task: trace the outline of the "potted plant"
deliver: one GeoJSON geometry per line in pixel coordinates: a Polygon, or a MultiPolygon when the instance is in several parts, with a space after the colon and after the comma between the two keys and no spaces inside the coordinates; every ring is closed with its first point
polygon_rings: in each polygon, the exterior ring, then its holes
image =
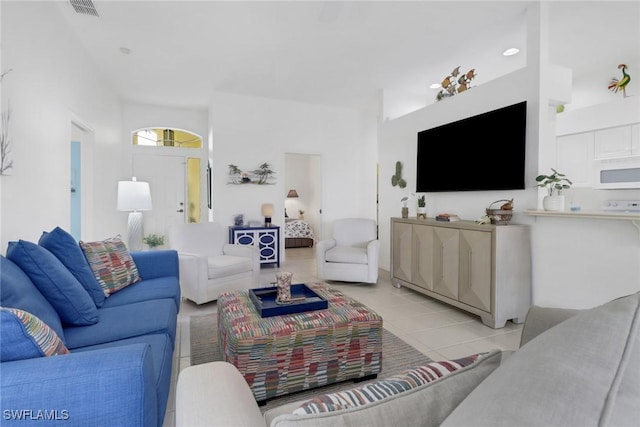
{"type": "Polygon", "coordinates": [[[164,236],[153,234],[147,235],[149,236],[144,237],[143,242],[148,245],[150,249],[153,249],[160,246],[164,245],[164,236]]]}
{"type": "Polygon", "coordinates": [[[299,218],[300,220],[304,220],[304,210],[301,210],[300,208],[299,213],[299,218]]]}
{"type": "Polygon", "coordinates": [[[423,195],[417,198],[418,209],[417,207],[417,216],[418,218],[422,217],[426,219],[426,212],[427,214],[425,195],[423,195]]]}
{"type": "Polygon", "coordinates": [[[548,194],[543,199],[543,209],[549,211],[560,211],[564,210],[564,195],[562,195],[562,191],[571,187],[572,183],[565,175],[552,168],[551,167],[552,174],[548,175],[540,175],[536,177],[537,186],[546,188],[548,194]]]}
{"type": "Polygon", "coordinates": [[[408,196],[404,196],[401,200],[401,201],[403,204],[401,212],[402,218],[408,218],[408,207],[407,205],[409,198],[408,196]]]}

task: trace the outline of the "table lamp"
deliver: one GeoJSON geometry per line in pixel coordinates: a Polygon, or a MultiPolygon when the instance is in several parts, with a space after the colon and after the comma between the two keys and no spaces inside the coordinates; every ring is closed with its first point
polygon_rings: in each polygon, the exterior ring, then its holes
{"type": "Polygon", "coordinates": [[[148,182],[138,182],[134,176],[131,181],[118,181],[118,190],[117,209],[120,211],[131,211],[128,218],[128,227],[127,231],[128,237],[128,247],[129,251],[137,251],[142,250],[143,232],[143,216],[141,211],[152,209],[152,203],[150,191],[150,187],[148,182]]]}
{"type": "Polygon", "coordinates": [[[262,214],[265,218],[264,226],[266,227],[270,227],[271,225],[271,217],[273,216],[274,212],[274,205],[270,203],[267,203],[262,205],[261,210],[262,214]]]}
{"type": "Polygon", "coordinates": [[[291,189],[288,191],[287,198],[298,198],[299,196],[296,190],[295,189],[291,189]]]}

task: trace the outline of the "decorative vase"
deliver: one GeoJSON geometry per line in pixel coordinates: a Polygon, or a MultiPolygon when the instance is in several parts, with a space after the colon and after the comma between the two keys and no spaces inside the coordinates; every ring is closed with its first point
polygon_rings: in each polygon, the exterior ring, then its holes
{"type": "Polygon", "coordinates": [[[554,195],[552,196],[545,196],[543,199],[543,207],[545,211],[564,211],[564,195],[554,195]]]}
{"type": "Polygon", "coordinates": [[[402,207],[402,218],[408,218],[408,215],[409,211],[408,207],[402,207]]]}
{"type": "Polygon", "coordinates": [[[424,207],[418,207],[417,210],[417,218],[421,218],[426,219],[427,215],[427,210],[426,206],[424,207]]]}
{"type": "Polygon", "coordinates": [[[276,274],[277,293],[276,302],[278,304],[287,304],[291,303],[291,282],[293,273],[289,272],[280,272],[276,274]]]}

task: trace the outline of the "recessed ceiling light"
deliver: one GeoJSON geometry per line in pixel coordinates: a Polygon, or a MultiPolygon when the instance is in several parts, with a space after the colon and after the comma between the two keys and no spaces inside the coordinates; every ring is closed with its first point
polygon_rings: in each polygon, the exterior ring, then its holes
{"type": "Polygon", "coordinates": [[[516,54],[519,53],[520,50],[519,49],[514,47],[515,48],[509,48],[504,51],[503,51],[502,55],[505,56],[511,56],[516,54]]]}
{"type": "Polygon", "coordinates": [[[131,49],[130,49],[126,47],[121,47],[120,50],[121,53],[127,55],[131,53],[131,49]]]}
{"type": "Polygon", "coordinates": [[[441,87],[441,84],[439,83],[434,83],[429,86],[432,89],[436,89],[441,87]]]}

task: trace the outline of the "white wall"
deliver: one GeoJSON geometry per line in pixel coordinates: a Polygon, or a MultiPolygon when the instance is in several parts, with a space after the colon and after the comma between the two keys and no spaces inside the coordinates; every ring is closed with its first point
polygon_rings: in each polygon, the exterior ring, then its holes
{"type": "MultiPolygon", "coordinates": [[[[428,217],[443,212],[457,213],[462,219],[474,220],[483,215],[486,207],[494,200],[515,198],[515,212],[511,222],[530,225],[532,244],[532,302],[539,305],[584,308],[591,307],[620,296],[640,291],[640,236],[631,221],[558,218],[539,218],[522,215],[523,209],[537,209],[539,197],[535,184],[536,164],[555,167],[555,157],[537,161],[538,153],[553,153],[555,149],[555,138],[540,134],[540,149],[533,151],[527,148],[527,190],[504,192],[428,193],[427,198],[428,217]]],[[[388,270],[390,266],[390,217],[400,217],[401,197],[415,191],[417,132],[444,123],[514,103],[527,96],[529,104],[535,104],[535,94],[526,87],[533,87],[532,78],[523,70],[477,87],[473,90],[392,121],[384,122],[380,125],[380,192],[381,268],[388,270]],[[404,163],[404,177],[409,185],[403,190],[391,186],[390,177],[394,172],[397,159],[404,163]]],[[[583,206],[598,206],[603,199],[640,199],[640,190],[606,190],[572,189],[566,192],[566,198],[579,200],[583,206]]],[[[528,121],[527,146],[536,144],[538,135],[529,133],[536,120],[532,105],[528,105],[528,121]]],[[[554,116],[545,116],[541,120],[551,120],[545,125],[555,127],[554,116]]],[[[410,203],[410,216],[416,216],[416,200],[410,203]]],[[[455,156],[455,144],[451,153],[455,156]]]]}
{"type": "MultiPolygon", "coordinates": [[[[381,123],[379,129],[380,185],[381,268],[390,269],[390,217],[400,216],[400,198],[414,191],[416,175],[415,166],[417,135],[418,131],[511,104],[524,99],[528,101],[527,128],[527,190],[504,192],[476,192],[427,194],[428,217],[440,212],[458,213],[463,219],[474,220],[484,214],[484,210],[493,200],[515,198],[515,212],[511,222],[530,225],[532,244],[532,302],[537,305],[583,308],[595,306],[617,297],[640,290],[640,236],[630,221],[597,220],[558,218],[540,218],[522,215],[522,210],[538,208],[542,194],[535,185],[535,176],[556,165],[555,146],[556,125],[561,121],[551,104],[555,94],[547,93],[556,88],[551,85],[553,68],[547,65],[548,47],[545,25],[536,24],[536,18],[544,23],[547,9],[543,4],[539,10],[531,7],[528,19],[528,53],[527,68],[475,87],[471,90],[403,117],[381,123]],[[394,172],[397,159],[404,164],[404,176],[409,186],[403,190],[391,186],[390,177],[394,172]]],[[[580,108],[600,102],[609,102],[614,99],[606,91],[607,80],[601,75],[597,94],[592,96],[581,93],[595,80],[589,79],[579,82],[572,96],[571,108],[580,108]],[[601,90],[603,80],[606,88],[601,90]]],[[[567,192],[567,198],[577,197],[584,205],[595,205],[604,198],[640,198],[637,190],[625,192],[582,189],[572,189],[567,192]]],[[[416,205],[414,200],[410,205],[410,216],[415,216],[416,205]]],[[[456,148],[452,143],[452,156],[456,148]]]]}
{"type": "MultiPolygon", "coordinates": [[[[515,211],[512,222],[525,223],[531,220],[521,214],[522,210],[535,208],[537,204],[537,192],[533,184],[537,169],[537,125],[538,121],[536,85],[531,82],[537,77],[525,68],[504,77],[484,84],[462,94],[428,106],[415,112],[397,119],[381,123],[379,128],[380,172],[380,206],[381,268],[390,270],[390,218],[401,216],[401,198],[415,192],[416,174],[417,132],[436,126],[527,100],[527,164],[525,173],[529,184],[529,190],[507,191],[490,191],[455,193],[426,193],[427,215],[433,217],[439,213],[445,212],[458,214],[463,219],[476,220],[485,214],[485,209],[496,200],[514,198],[515,211]],[[392,186],[390,180],[395,171],[395,161],[401,161],[404,165],[403,176],[408,186],[404,189],[392,186]]],[[[409,204],[409,216],[416,216],[417,202],[414,197],[409,204]]],[[[455,141],[451,141],[451,155],[456,157],[457,151],[455,141]]],[[[488,149],[492,149],[489,141],[478,140],[477,144],[486,144],[488,149]]],[[[461,174],[465,165],[461,165],[461,174]]]]}
{"type": "MultiPolygon", "coordinates": [[[[591,307],[620,296],[640,291],[640,235],[631,221],[621,220],[550,218],[536,218],[532,246],[535,274],[534,300],[537,304],[551,306],[572,306],[578,308],[591,307]]],[[[585,104],[557,115],[556,122],[556,135],[563,135],[640,122],[640,104],[635,97],[623,98],[619,93],[617,97],[602,96],[602,90],[592,90],[595,95],[581,99],[585,104]],[[592,104],[586,100],[600,99],[602,103],[592,104]]],[[[600,211],[605,200],[640,200],[640,189],[601,190],[590,188],[572,188],[564,193],[567,202],[572,201],[581,206],[583,211],[600,211]]]]}
{"type": "Polygon", "coordinates": [[[175,125],[201,132],[206,142],[213,141],[213,219],[230,225],[235,213],[245,213],[247,219],[261,220],[260,205],[266,201],[276,205],[275,223],[284,223],[284,160],[286,152],[316,153],[322,156],[324,214],[321,225],[327,234],[334,219],[349,216],[376,217],[376,116],[359,111],[218,93],[214,94],[206,120],[208,129],[202,130],[204,120],[200,111],[178,112],[172,108],[152,107],[122,102],[104,81],[75,36],[65,30],[66,26],[55,4],[44,2],[2,2],[2,44],[3,66],[15,69],[2,84],[3,103],[10,99],[14,113],[12,125],[14,169],[11,176],[2,177],[2,245],[19,238],[37,241],[42,231],[58,226],[69,228],[69,144],[72,116],[93,130],[86,169],[90,171],[92,200],[85,200],[91,223],[82,239],[95,239],[126,232],[126,214],[116,211],[116,182],[131,175],[131,150],[129,132],[135,128],[174,121],[175,125]],[[232,162],[243,168],[255,168],[267,161],[276,172],[277,184],[266,186],[227,186],[227,165],[232,162]]]}
{"type": "Polygon", "coordinates": [[[274,224],[282,225],[284,221],[284,202],[287,190],[285,179],[285,153],[291,152],[319,154],[322,158],[321,173],[323,177],[322,189],[323,211],[321,225],[324,235],[330,232],[330,225],[336,218],[351,217],[375,218],[376,196],[376,128],[377,118],[372,114],[345,109],[215,92],[210,106],[210,124],[213,137],[213,219],[224,224],[232,224],[234,215],[241,213],[245,215],[245,222],[252,220],[262,221],[260,208],[263,203],[274,203],[275,209],[274,224]],[[236,185],[228,184],[228,165],[233,164],[244,170],[253,170],[266,161],[275,172],[276,183],[272,185],[258,185],[252,184],[236,185]]]}
{"type": "MultiPolygon", "coordinates": [[[[539,196],[532,181],[539,169],[553,164],[553,139],[545,128],[540,135],[540,119],[548,110],[545,100],[539,105],[539,76],[531,66],[480,86],[470,91],[376,127],[376,118],[372,113],[214,92],[208,114],[205,139],[213,139],[213,219],[230,225],[234,214],[244,213],[247,219],[261,220],[260,204],[271,201],[276,207],[275,224],[284,223],[284,199],[288,190],[284,182],[285,152],[310,152],[322,156],[323,198],[322,238],[330,234],[333,219],[354,216],[376,218],[376,166],[379,157],[381,268],[389,269],[389,218],[400,214],[400,198],[415,189],[416,132],[424,129],[526,99],[530,102],[528,122],[533,124],[527,135],[528,181],[532,187],[524,191],[426,195],[429,217],[440,211],[456,212],[466,219],[477,219],[492,201],[514,196],[516,212],[512,221],[532,225],[534,304],[587,307],[640,288],[639,233],[629,221],[573,220],[525,217],[520,212],[537,206],[539,196]],[[267,161],[277,173],[275,186],[227,185],[228,163],[249,169],[255,168],[267,161]],[[405,164],[404,176],[410,185],[403,191],[389,184],[397,159],[405,164]]],[[[13,169],[10,176],[0,177],[0,251],[4,252],[8,241],[18,239],[37,241],[42,231],[58,226],[69,228],[69,144],[73,117],[93,131],[82,150],[89,155],[83,167],[89,171],[89,197],[84,201],[88,222],[82,239],[91,240],[126,232],[126,214],[116,211],[116,181],[130,175],[129,130],[176,114],[172,109],[149,109],[131,104],[123,106],[75,36],[70,33],[53,2],[2,2],[2,70],[13,69],[2,83],[2,106],[10,104],[13,112],[11,125],[13,169]]],[[[596,97],[578,93],[615,76],[615,70],[602,76],[574,84],[574,97],[568,110],[596,102],[605,102],[602,89],[596,97]]],[[[204,121],[199,111],[180,118],[201,128],[204,121]]],[[[594,197],[590,190],[570,190],[584,201],[594,197]]],[[[631,81],[630,94],[638,96],[637,90],[631,81]]],[[[543,125],[553,127],[553,116],[543,125]]]]}
{"type": "MultiPolygon", "coordinates": [[[[589,74],[573,81],[572,101],[565,106],[565,111],[567,112],[595,105],[617,101],[623,98],[622,92],[615,93],[607,89],[607,85],[613,77],[620,79],[622,76],[621,70],[617,69],[617,64],[613,63],[599,63],[594,65],[592,70],[589,74]]],[[[637,70],[640,70],[640,52],[636,58],[624,58],[628,66],[627,73],[631,75],[632,79],[626,89],[627,97],[636,97],[640,95],[640,84],[636,76],[640,75],[637,70]]],[[[638,43],[638,39],[634,40],[630,38],[629,43],[638,43]]]]}
{"type": "Polygon", "coordinates": [[[77,38],[68,31],[56,5],[52,2],[2,2],[2,66],[13,70],[2,83],[2,104],[11,103],[12,115],[10,129],[13,142],[11,156],[15,163],[10,176],[0,177],[2,187],[1,236],[1,252],[5,253],[7,241],[22,239],[38,242],[41,232],[59,226],[68,229],[70,222],[70,152],[71,120],[74,116],[93,130],[93,136],[83,148],[84,154],[90,154],[83,165],[92,178],[83,184],[90,194],[83,201],[87,216],[82,238],[91,240],[125,232],[126,226],[120,224],[116,215],[116,181],[122,170],[121,110],[119,100],[88,56],[77,38]]]}

